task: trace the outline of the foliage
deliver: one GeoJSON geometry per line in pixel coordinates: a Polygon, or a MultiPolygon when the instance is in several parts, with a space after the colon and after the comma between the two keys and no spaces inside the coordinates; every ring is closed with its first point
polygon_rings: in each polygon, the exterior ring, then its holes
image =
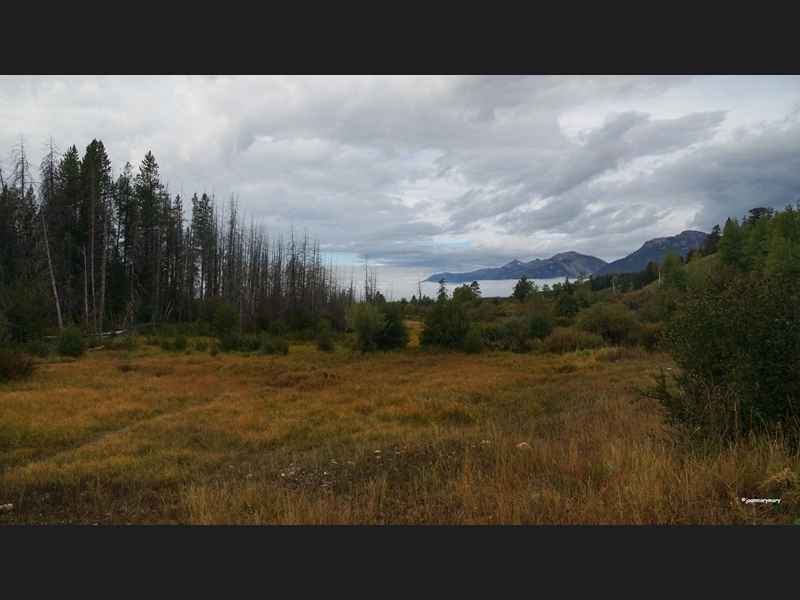
{"type": "MultiPolygon", "coordinates": [[[[453,293],[453,301],[467,303],[479,298],[479,292],[476,294],[475,288],[469,285],[465,284],[456,288],[453,293]]],[[[477,284],[475,281],[473,284],[477,284]]]]}
{"type": "Polygon", "coordinates": [[[577,314],[579,307],[576,297],[568,291],[557,292],[555,303],[555,310],[557,315],[567,317],[571,317],[577,314]]]}
{"type": "Polygon", "coordinates": [[[410,334],[404,320],[403,306],[397,303],[378,302],[378,308],[385,320],[385,326],[380,332],[377,337],[377,348],[383,350],[388,350],[406,347],[410,339],[410,334]]]}
{"type": "Polygon", "coordinates": [[[658,395],[672,419],[693,430],[727,439],[744,435],[751,431],[789,431],[796,438],[800,432],[800,360],[800,286],[791,278],[760,278],[732,267],[718,270],[698,289],[690,291],[686,301],[664,332],[662,346],[672,354],[680,370],[673,378],[678,391],[668,392],[665,379],[658,383],[658,395]]]}
{"type": "Polygon", "coordinates": [[[523,275],[518,281],[513,289],[512,295],[520,302],[524,302],[525,299],[535,291],[533,282],[529,281],[526,276],[523,275]]]}
{"type": "Polygon", "coordinates": [[[474,324],[469,327],[464,340],[464,350],[469,354],[478,354],[482,352],[486,349],[486,344],[480,327],[474,324]]]}
{"type": "Polygon", "coordinates": [[[603,346],[604,342],[601,335],[580,330],[573,327],[567,328],[557,328],[548,336],[543,341],[542,349],[547,352],[558,353],[572,352],[582,350],[596,348],[603,346]]]}
{"type": "Polygon", "coordinates": [[[62,355],[76,357],[82,355],[86,350],[88,346],[87,340],[83,332],[70,321],[61,332],[58,342],[58,352],[62,355]]]}
{"type": "Polygon", "coordinates": [[[659,322],[648,322],[642,324],[639,333],[640,344],[649,351],[655,350],[659,342],[662,333],[664,329],[664,324],[659,322]]]}
{"type": "Polygon", "coordinates": [[[356,342],[355,349],[364,352],[374,351],[378,349],[379,339],[381,333],[386,326],[386,319],[377,307],[365,302],[361,302],[353,305],[347,314],[347,321],[348,327],[354,330],[356,334],[356,342]]]}
{"type": "Polygon", "coordinates": [[[246,352],[254,352],[262,348],[262,339],[257,335],[250,333],[242,333],[234,331],[230,333],[220,336],[220,343],[221,349],[225,352],[235,351],[246,352]]]}
{"type": "Polygon", "coordinates": [[[576,318],[576,326],[581,330],[601,335],[606,342],[617,345],[623,342],[637,327],[636,316],[622,304],[607,302],[599,302],[581,311],[576,318]]]}
{"type": "Polygon", "coordinates": [[[286,355],[289,351],[289,347],[287,342],[281,338],[270,336],[266,336],[260,344],[260,351],[265,354],[281,354],[286,355]]]}
{"type": "Polygon", "coordinates": [[[0,382],[29,378],[33,375],[37,367],[32,357],[9,351],[10,350],[0,349],[0,382]]]}
{"type": "Polygon", "coordinates": [[[388,350],[405,347],[411,338],[404,321],[404,313],[403,306],[399,304],[391,304],[384,301],[380,301],[375,305],[365,302],[357,303],[352,306],[347,315],[348,326],[356,332],[356,340],[355,349],[362,352],[368,352],[378,350],[388,350]]]}
{"type": "Polygon", "coordinates": [[[219,337],[230,336],[238,329],[240,317],[239,313],[229,300],[212,302],[212,325],[215,332],[219,337]]]}
{"type": "Polygon", "coordinates": [[[553,325],[553,319],[548,315],[544,313],[535,313],[530,319],[530,324],[529,329],[531,338],[542,340],[552,333],[553,325]]]}
{"type": "Polygon", "coordinates": [[[462,349],[464,344],[469,327],[469,321],[464,306],[460,303],[441,298],[431,307],[423,322],[423,328],[419,338],[421,346],[434,346],[451,349],[462,349]]]}
{"type": "Polygon", "coordinates": [[[332,326],[329,320],[323,319],[318,322],[316,327],[317,339],[317,347],[320,351],[329,352],[335,349],[333,330],[332,326]]]}

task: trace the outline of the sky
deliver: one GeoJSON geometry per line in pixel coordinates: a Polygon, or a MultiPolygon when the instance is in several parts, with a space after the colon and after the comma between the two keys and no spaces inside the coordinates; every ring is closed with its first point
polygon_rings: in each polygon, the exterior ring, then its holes
{"type": "Polygon", "coordinates": [[[707,232],[730,217],[741,218],[756,205],[782,208],[800,198],[800,76],[571,76],[521,77],[380,76],[370,77],[158,76],[80,77],[0,76],[0,170],[9,174],[13,150],[22,140],[30,163],[37,166],[51,137],[62,153],[75,144],[81,156],[92,139],[102,140],[117,176],[129,161],[136,173],[147,151],[152,153],[172,194],[214,193],[218,203],[235,197],[248,216],[265,222],[271,232],[306,231],[338,265],[375,266],[381,283],[401,288],[439,271],[463,272],[574,251],[613,261],[638,249],[645,241],[690,229],[707,232]]]}

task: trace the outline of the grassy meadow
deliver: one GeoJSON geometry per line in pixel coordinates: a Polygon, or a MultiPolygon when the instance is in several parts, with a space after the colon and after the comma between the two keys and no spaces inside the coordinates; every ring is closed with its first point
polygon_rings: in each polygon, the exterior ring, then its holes
{"type": "Polygon", "coordinates": [[[800,518],[800,457],[776,441],[758,438],[721,448],[688,445],[664,421],[660,406],[636,392],[653,385],[653,375],[671,367],[670,356],[634,348],[602,348],[562,354],[490,352],[476,355],[419,349],[416,337],[419,325],[411,322],[412,342],[406,350],[360,354],[341,347],[322,353],[312,342],[291,344],[289,355],[213,351],[213,344],[191,341],[181,353],[143,343],[88,353],[77,359],[42,359],[33,378],[0,386],[0,504],[14,506],[0,513],[2,524],[792,524],[800,518]],[[781,504],[747,504],[741,498],[781,498],[781,504]]]}

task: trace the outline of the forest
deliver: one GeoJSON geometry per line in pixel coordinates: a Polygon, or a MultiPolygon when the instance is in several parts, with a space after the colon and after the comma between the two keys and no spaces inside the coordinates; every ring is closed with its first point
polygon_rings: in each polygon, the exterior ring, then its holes
{"type": "Polygon", "coordinates": [[[11,342],[24,345],[72,324],[98,337],[104,332],[167,322],[213,321],[215,306],[225,302],[237,312],[246,328],[266,327],[273,319],[298,326],[324,315],[339,321],[356,294],[352,280],[346,281],[332,264],[324,264],[318,241],[293,230],[270,234],[262,223],[247,222],[233,194],[221,202],[207,192],[187,198],[172,193],[162,181],[157,162],[149,151],[136,171],[128,162],[115,178],[102,141],[92,140],[81,157],[74,145],[60,156],[52,139],[37,170],[31,166],[22,139],[12,152],[12,163],[6,173],[0,171],[0,308],[5,313],[11,342]]]}

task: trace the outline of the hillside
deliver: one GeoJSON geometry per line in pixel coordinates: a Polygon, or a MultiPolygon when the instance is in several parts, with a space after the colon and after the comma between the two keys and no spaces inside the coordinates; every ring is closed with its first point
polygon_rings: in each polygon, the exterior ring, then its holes
{"type": "Polygon", "coordinates": [[[645,242],[642,247],[628,256],[604,265],[591,275],[597,276],[617,272],[621,273],[642,271],[647,268],[648,263],[652,261],[662,261],[668,249],[672,248],[676,253],[685,258],[690,249],[700,249],[704,246],[707,235],[703,232],[687,230],[676,236],[656,238],[645,242]]]}

